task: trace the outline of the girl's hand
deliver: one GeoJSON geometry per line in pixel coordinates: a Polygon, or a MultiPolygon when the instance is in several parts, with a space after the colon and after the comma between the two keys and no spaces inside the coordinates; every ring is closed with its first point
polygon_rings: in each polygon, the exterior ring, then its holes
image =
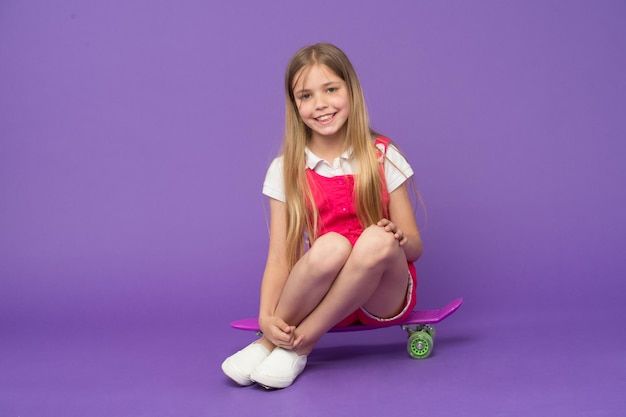
{"type": "Polygon", "coordinates": [[[286,349],[292,350],[302,345],[304,337],[302,335],[296,337],[295,332],[296,326],[290,326],[277,316],[272,316],[264,319],[259,319],[259,324],[264,336],[276,346],[286,349]]]}
{"type": "Polygon", "coordinates": [[[385,231],[392,233],[398,242],[401,247],[409,240],[400,229],[393,223],[390,220],[382,218],[377,224],[379,227],[383,227],[385,231]]]}

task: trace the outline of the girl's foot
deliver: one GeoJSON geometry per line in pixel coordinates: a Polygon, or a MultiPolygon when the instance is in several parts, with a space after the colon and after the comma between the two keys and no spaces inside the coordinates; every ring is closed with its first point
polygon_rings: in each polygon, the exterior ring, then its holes
{"type": "Polygon", "coordinates": [[[307,362],[307,355],[298,355],[296,352],[276,347],[270,354],[252,373],[250,377],[252,380],[267,388],[285,388],[291,385],[304,369],[307,362]]]}
{"type": "Polygon", "coordinates": [[[257,366],[267,358],[270,353],[268,349],[261,344],[255,342],[227,358],[222,364],[222,369],[225,374],[238,384],[244,386],[248,386],[255,382],[251,380],[250,376],[257,366]]]}

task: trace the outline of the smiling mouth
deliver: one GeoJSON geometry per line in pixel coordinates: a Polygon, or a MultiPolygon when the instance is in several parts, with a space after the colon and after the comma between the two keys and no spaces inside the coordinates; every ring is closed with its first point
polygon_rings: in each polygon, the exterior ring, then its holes
{"type": "Polygon", "coordinates": [[[332,119],[335,115],[337,113],[331,113],[333,114],[328,114],[315,118],[316,121],[321,122],[327,122],[332,119]]]}

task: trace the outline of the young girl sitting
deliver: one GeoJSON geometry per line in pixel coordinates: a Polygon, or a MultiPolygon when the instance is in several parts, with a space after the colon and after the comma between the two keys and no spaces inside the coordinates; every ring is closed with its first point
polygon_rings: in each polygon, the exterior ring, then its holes
{"type": "Polygon", "coordinates": [[[420,257],[423,248],[406,182],[413,174],[411,167],[395,146],[386,138],[374,132],[370,127],[362,89],[354,69],[345,54],[335,46],[323,43],[302,48],[290,59],[285,78],[286,104],[286,124],[282,154],[270,164],[262,192],[270,198],[270,236],[268,256],[261,287],[259,321],[263,337],[224,360],[222,367],[224,373],[240,385],[250,385],[256,382],[268,388],[287,388],[306,367],[307,357],[324,334],[335,326],[345,326],[359,322],[372,326],[401,322],[415,306],[417,280],[413,263],[420,257]]]}

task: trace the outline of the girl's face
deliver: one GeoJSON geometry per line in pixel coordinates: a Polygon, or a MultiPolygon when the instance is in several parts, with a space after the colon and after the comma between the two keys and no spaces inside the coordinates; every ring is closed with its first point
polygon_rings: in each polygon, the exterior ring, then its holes
{"type": "Polygon", "coordinates": [[[316,64],[310,67],[305,67],[296,74],[293,89],[294,95],[301,119],[312,130],[312,140],[320,138],[345,140],[345,127],[350,111],[350,101],[348,87],[344,81],[325,65],[316,64]]]}

